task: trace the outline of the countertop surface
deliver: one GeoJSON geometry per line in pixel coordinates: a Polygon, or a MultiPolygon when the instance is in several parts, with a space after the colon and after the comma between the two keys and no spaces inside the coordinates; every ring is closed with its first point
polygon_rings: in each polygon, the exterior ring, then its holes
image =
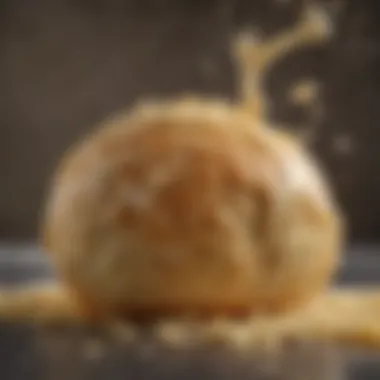
{"type": "MultiPolygon", "coordinates": [[[[0,380],[87,380],[140,379],[144,380],[169,379],[204,379],[211,380],[215,379],[302,380],[380,380],[380,354],[357,352],[346,352],[339,348],[305,343],[291,344],[275,356],[257,352],[242,353],[225,347],[208,347],[187,349],[169,348],[148,335],[132,342],[121,335],[109,334],[94,330],[90,331],[77,328],[49,328],[0,324],[0,380]]],[[[16,244],[2,244],[0,248],[0,284],[5,285],[17,284],[51,277],[52,273],[42,253],[34,245],[16,244]]],[[[342,262],[342,268],[336,279],[340,283],[380,283],[380,246],[357,246],[348,250],[342,262]]]]}

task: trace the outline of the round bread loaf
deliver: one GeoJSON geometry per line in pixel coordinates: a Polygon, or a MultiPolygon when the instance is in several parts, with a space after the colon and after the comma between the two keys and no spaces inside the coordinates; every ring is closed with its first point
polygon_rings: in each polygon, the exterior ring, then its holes
{"type": "Polygon", "coordinates": [[[304,305],[327,285],[338,264],[342,233],[341,217],[321,172],[314,161],[297,141],[283,133],[267,127],[244,111],[226,102],[186,98],[181,100],[141,105],[129,113],[113,120],[83,140],[67,153],[57,171],[48,200],[44,224],[44,244],[63,281],[86,311],[94,315],[154,313],[223,313],[228,314],[279,311],[304,305]]]}

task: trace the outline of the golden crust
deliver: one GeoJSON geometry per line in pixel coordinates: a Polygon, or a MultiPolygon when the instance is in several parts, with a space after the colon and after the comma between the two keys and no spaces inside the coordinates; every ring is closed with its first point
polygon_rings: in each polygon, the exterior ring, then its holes
{"type": "Polygon", "coordinates": [[[167,312],[249,310],[279,310],[306,301],[325,286],[337,264],[340,240],[340,220],[323,178],[303,149],[283,134],[258,125],[244,112],[225,103],[192,98],[142,106],[86,139],[66,157],[57,174],[48,204],[45,225],[46,246],[64,281],[92,309],[109,313],[149,311],[167,312]]]}

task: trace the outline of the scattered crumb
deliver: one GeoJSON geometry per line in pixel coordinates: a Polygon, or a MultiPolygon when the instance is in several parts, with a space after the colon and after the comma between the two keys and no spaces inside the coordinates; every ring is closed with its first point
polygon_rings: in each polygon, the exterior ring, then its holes
{"type": "Polygon", "coordinates": [[[338,136],[336,136],[333,140],[333,151],[339,155],[344,156],[352,154],[353,152],[354,147],[353,146],[353,142],[351,136],[346,134],[342,134],[338,136]]]}
{"type": "Polygon", "coordinates": [[[178,322],[172,321],[163,321],[157,323],[154,327],[154,334],[160,341],[166,345],[173,347],[179,347],[187,344],[191,342],[194,337],[191,333],[191,326],[184,321],[181,323],[179,320],[178,322]]]}
{"type": "Polygon", "coordinates": [[[298,83],[291,87],[289,96],[294,104],[306,106],[312,105],[317,102],[319,94],[319,84],[314,80],[305,80],[298,83]]]}
{"type": "Polygon", "coordinates": [[[89,360],[97,360],[104,356],[105,351],[105,347],[101,340],[97,339],[90,339],[85,343],[84,350],[84,356],[89,360]]]}
{"type": "Polygon", "coordinates": [[[251,327],[249,333],[248,341],[252,344],[254,341],[255,346],[260,348],[263,352],[270,353],[278,353],[281,351],[283,342],[282,341],[283,337],[281,333],[280,333],[275,329],[271,330],[266,324],[264,319],[262,322],[263,327],[258,329],[255,325],[260,326],[260,321],[254,321],[254,319],[251,323],[251,327]]]}
{"type": "Polygon", "coordinates": [[[216,319],[208,325],[203,325],[203,339],[207,341],[207,343],[216,344],[226,344],[229,340],[229,336],[228,332],[230,331],[231,324],[228,320],[220,319],[216,319]]]}
{"type": "Polygon", "coordinates": [[[131,342],[136,338],[137,332],[137,328],[132,325],[132,324],[124,322],[125,321],[113,321],[113,322],[110,326],[110,333],[115,337],[118,339],[122,340],[124,342],[131,342]]]}

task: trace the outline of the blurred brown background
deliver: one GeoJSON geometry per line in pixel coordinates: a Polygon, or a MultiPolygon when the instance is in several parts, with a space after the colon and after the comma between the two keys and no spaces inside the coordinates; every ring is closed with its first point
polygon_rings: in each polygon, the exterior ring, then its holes
{"type": "MultiPolygon", "coordinates": [[[[281,31],[295,21],[300,8],[300,1],[260,0],[49,0],[1,0],[0,9],[0,239],[27,239],[36,237],[38,214],[49,177],[59,157],[69,144],[109,114],[130,105],[143,96],[160,96],[191,92],[232,97],[234,93],[234,75],[228,52],[231,37],[242,28],[253,27],[268,35],[281,31]]],[[[357,240],[376,240],[380,226],[380,184],[378,164],[380,160],[380,2],[365,0],[352,0],[335,15],[335,33],[330,43],[296,51],[277,63],[268,77],[267,87],[272,99],[272,117],[299,130],[310,124],[318,131],[313,147],[331,178],[339,200],[348,217],[352,237],[357,240]],[[288,96],[290,85],[310,76],[322,84],[323,117],[314,122],[308,109],[292,104],[288,96]]]]}

